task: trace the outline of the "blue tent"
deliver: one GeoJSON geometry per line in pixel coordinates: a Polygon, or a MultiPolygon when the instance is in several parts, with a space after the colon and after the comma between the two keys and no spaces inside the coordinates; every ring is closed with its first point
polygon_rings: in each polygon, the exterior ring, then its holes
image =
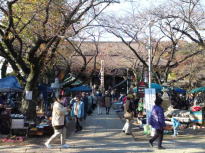
{"type": "Polygon", "coordinates": [[[178,93],[186,93],[186,90],[180,88],[174,87],[173,90],[178,93]]]}
{"type": "Polygon", "coordinates": [[[86,85],[82,85],[82,86],[75,87],[68,90],[68,91],[73,92],[91,92],[92,90],[92,88],[91,87],[86,85]]]}
{"type": "MultiPolygon", "coordinates": [[[[151,88],[155,88],[156,90],[156,92],[161,92],[163,88],[164,87],[156,83],[151,83],[151,88]]],[[[176,87],[174,87],[173,90],[178,93],[186,93],[186,90],[176,87]]],[[[170,89],[169,86],[168,89],[170,89]]],[[[166,88],[166,87],[165,86],[165,88],[166,88]]]]}
{"type": "Polygon", "coordinates": [[[157,89],[156,90],[156,92],[161,92],[163,87],[160,85],[156,83],[151,83],[151,88],[157,89]]]}
{"type": "Polygon", "coordinates": [[[10,76],[0,79],[0,92],[22,92],[23,90],[23,89],[20,85],[16,77],[14,76],[10,76]]]}

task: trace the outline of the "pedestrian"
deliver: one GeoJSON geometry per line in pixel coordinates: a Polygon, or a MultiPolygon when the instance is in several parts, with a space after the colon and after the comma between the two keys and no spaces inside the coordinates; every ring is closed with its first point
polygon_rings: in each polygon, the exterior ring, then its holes
{"type": "Polygon", "coordinates": [[[71,117],[72,115],[75,119],[75,132],[81,131],[82,129],[82,125],[81,127],[80,122],[84,117],[84,103],[81,101],[79,96],[76,96],[75,101],[76,101],[73,105],[71,113],[71,117]]]}
{"type": "Polygon", "coordinates": [[[133,107],[134,115],[134,117],[137,117],[138,115],[138,110],[137,112],[138,105],[140,98],[138,94],[136,93],[134,93],[133,107]]]}
{"type": "Polygon", "coordinates": [[[86,120],[87,114],[89,107],[87,106],[89,106],[88,102],[88,98],[85,92],[82,92],[82,96],[81,94],[82,98],[81,99],[84,104],[84,120],[86,120]]]}
{"type": "Polygon", "coordinates": [[[67,148],[70,146],[67,144],[65,144],[65,135],[66,131],[65,126],[65,115],[67,114],[67,110],[63,105],[64,99],[63,101],[63,97],[64,96],[60,95],[59,96],[54,103],[53,107],[52,116],[52,125],[54,129],[54,133],[45,143],[45,145],[47,148],[51,148],[52,146],[50,144],[54,139],[60,135],[61,143],[61,147],[63,148],[67,148]]]}
{"type": "Polygon", "coordinates": [[[93,93],[92,92],[93,105],[92,106],[93,110],[96,108],[97,104],[97,98],[95,94],[93,93]]]}
{"type": "Polygon", "coordinates": [[[112,99],[108,91],[106,91],[105,94],[104,99],[106,111],[107,116],[108,115],[111,107],[111,101],[112,99]]]}
{"type": "Polygon", "coordinates": [[[130,135],[131,133],[131,127],[132,129],[131,125],[131,122],[133,118],[133,114],[134,116],[131,103],[131,98],[132,98],[131,96],[127,96],[126,101],[124,105],[124,117],[126,120],[125,124],[124,125],[122,130],[126,135],[130,135]]]}
{"type": "Polygon", "coordinates": [[[162,107],[161,106],[161,105],[163,101],[160,97],[156,97],[155,104],[152,109],[151,115],[150,115],[149,119],[149,123],[155,130],[155,134],[149,141],[150,146],[153,147],[153,143],[158,137],[158,149],[164,149],[166,148],[162,147],[163,135],[165,125],[166,127],[165,122],[164,111],[162,107]]]}
{"type": "Polygon", "coordinates": [[[97,99],[97,107],[98,115],[102,114],[103,100],[102,101],[103,97],[102,99],[102,93],[98,91],[96,95],[97,99]]]}
{"type": "Polygon", "coordinates": [[[90,115],[92,114],[93,110],[93,98],[91,94],[92,93],[88,93],[87,95],[88,101],[88,109],[87,114],[90,115]]]}
{"type": "Polygon", "coordinates": [[[175,118],[173,116],[171,120],[173,128],[173,133],[174,131],[173,135],[175,138],[178,134],[178,131],[180,124],[181,126],[180,122],[175,118]]]}

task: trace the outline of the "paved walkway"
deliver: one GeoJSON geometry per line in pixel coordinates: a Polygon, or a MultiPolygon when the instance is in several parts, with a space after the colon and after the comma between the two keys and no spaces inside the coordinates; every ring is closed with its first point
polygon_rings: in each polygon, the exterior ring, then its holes
{"type": "Polygon", "coordinates": [[[148,153],[146,152],[153,153],[174,153],[172,152],[179,153],[205,153],[204,139],[197,139],[193,141],[192,139],[188,140],[184,140],[170,139],[164,141],[164,146],[168,149],[164,150],[158,150],[154,148],[150,148],[147,142],[148,138],[145,137],[147,136],[136,138],[135,141],[131,135],[126,135],[120,131],[122,130],[123,122],[112,109],[110,115],[105,115],[105,113],[101,115],[97,115],[95,111],[92,115],[88,117],[84,126],[83,131],[73,134],[65,142],[71,146],[69,149],[61,149],[57,144],[51,149],[45,148],[43,144],[44,140],[42,142],[40,141],[33,144],[21,146],[7,146],[9,145],[0,146],[0,153],[61,153],[59,152],[67,153],[148,153]]]}

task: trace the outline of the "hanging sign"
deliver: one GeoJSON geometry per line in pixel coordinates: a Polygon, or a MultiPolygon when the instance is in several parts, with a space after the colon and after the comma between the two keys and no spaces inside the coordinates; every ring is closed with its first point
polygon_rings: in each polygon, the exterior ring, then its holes
{"type": "Polygon", "coordinates": [[[32,91],[26,91],[25,98],[27,100],[32,100],[32,91]]]}
{"type": "Polygon", "coordinates": [[[147,88],[147,84],[144,82],[139,82],[138,85],[138,93],[141,98],[143,98],[145,93],[145,88],[147,88]]]}

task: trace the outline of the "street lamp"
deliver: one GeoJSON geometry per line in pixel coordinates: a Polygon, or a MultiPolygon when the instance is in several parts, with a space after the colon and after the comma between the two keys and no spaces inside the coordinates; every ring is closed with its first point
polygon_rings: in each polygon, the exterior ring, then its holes
{"type": "Polygon", "coordinates": [[[148,76],[149,76],[148,80],[149,88],[151,88],[151,84],[152,80],[151,81],[152,77],[152,66],[151,62],[152,52],[152,43],[151,38],[152,40],[151,31],[152,33],[151,28],[153,26],[154,22],[152,19],[149,23],[149,40],[148,55],[148,76]]]}
{"type": "Polygon", "coordinates": [[[150,115],[152,108],[154,104],[154,101],[156,97],[156,93],[155,89],[153,89],[151,88],[152,76],[152,65],[151,61],[152,57],[152,46],[151,37],[152,39],[151,32],[152,34],[151,27],[153,26],[154,22],[155,21],[151,20],[148,25],[149,31],[149,36],[148,53],[148,82],[149,86],[148,89],[145,89],[145,100],[146,116],[147,123],[146,127],[148,128],[149,124],[148,126],[148,119],[150,115]]]}

